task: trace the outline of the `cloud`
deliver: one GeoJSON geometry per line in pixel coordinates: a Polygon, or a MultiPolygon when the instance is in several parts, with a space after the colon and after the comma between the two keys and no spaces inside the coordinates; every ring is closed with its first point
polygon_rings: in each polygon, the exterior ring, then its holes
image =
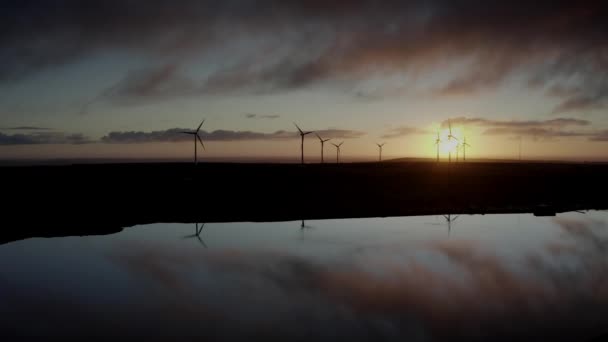
{"type": "Polygon", "coordinates": [[[604,142],[608,142],[608,130],[602,130],[604,131],[597,132],[594,136],[589,139],[593,141],[604,142]]]}
{"type": "Polygon", "coordinates": [[[560,128],[568,126],[587,126],[591,125],[591,121],[573,118],[560,118],[545,120],[513,120],[509,121],[501,120],[493,120],[475,117],[471,118],[465,117],[456,117],[445,120],[441,123],[441,127],[447,128],[450,123],[453,125],[467,125],[487,127],[516,128],[540,128],[545,127],[560,128]]]}
{"type": "Polygon", "coordinates": [[[49,144],[85,144],[94,142],[82,134],[70,134],[59,132],[36,132],[38,133],[20,134],[15,134],[9,135],[0,133],[0,145],[26,145],[49,144]]]}
{"type": "Polygon", "coordinates": [[[454,126],[475,126],[484,128],[482,135],[495,136],[505,135],[530,137],[534,139],[547,139],[565,137],[586,137],[592,141],[601,141],[602,133],[591,129],[580,129],[591,126],[591,122],[587,120],[572,118],[560,118],[544,120],[513,120],[509,121],[501,120],[493,120],[475,117],[457,117],[442,121],[441,127],[447,128],[450,123],[454,126]]]}
{"type": "Polygon", "coordinates": [[[42,131],[51,130],[51,129],[46,127],[30,126],[17,126],[15,127],[10,127],[0,128],[0,130],[14,130],[33,131],[37,131],[44,130],[42,131]]]}
{"type": "Polygon", "coordinates": [[[378,75],[418,75],[432,72],[455,63],[461,66],[453,77],[434,89],[440,95],[468,94],[493,88],[515,75],[524,75],[528,85],[545,88],[563,84],[563,80],[575,79],[579,90],[561,98],[554,111],[558,113],[577,110],[595,110],[607,106],[608,83],[602,75],[607,66],[608,43],[604,38],[608,32],[605,22],[607,10],[602,1],[527,1],[504,2],[485,7],[469,0],[385,1],[381,6],[370,0],[332,2],[263,0],[254,2],[243,0],[205,1],[184,0],[177,3],[168,0],[134,1],[107,0],[83,3],[75,0],[64,0],[60,6],[46,1],[12,2],[2,7],[4,16],[0,38],[0,81],[11,81],[43,70],[78,62],[100,52],[124,51],[142,56],[142,60],[160,61],[159,65],[133,71],[106,92],[107,97],[130,103],[130,97],[147,100],[207,94],[266,93],[329,84],[351,89],[352,85],[378,75]],[[179,70],[197,62],[213,66],[209,73],[195,77],[179,70]]]}
{"type": "Polygon", "coordinates": [[[249,119],[276,119],[280,118],[280,115],[264,115],[249,113],[248,113],[244,115],[244,116],[249,119]]]}
{"type": "Polygon", "coordinates": [[[388,132],[381,136],[381,138],[386,138],[386,139],[403,137],[406,136],[420,134],[426,134],[430,133],[426,130],[414,127],[405,126],[401,126],[401,127],[394,128],[389,130],[388,132]]]}
{"type": "MultiPolygon", "coordinates": [[[[100,142],[107,143],[140,143],[163,142],[176,142],[191,141],[193,136],[180,133],[189,129],[174,128],[166,130],[147,132],[136,131],[116,132],[111,132],[101,138],[100,142]]],[[[217,130],[210,132],[202,130],[199,134],[204,141],[237,141],[274,140],[282,140],[299,139],[298,132],[281,130],[270,133],[247,131],[217,130]]],[[[337,129],[316,130],[317,133],[327,137],[348,139],[362,137],[365,133],[357,131],[337,129]]]]}

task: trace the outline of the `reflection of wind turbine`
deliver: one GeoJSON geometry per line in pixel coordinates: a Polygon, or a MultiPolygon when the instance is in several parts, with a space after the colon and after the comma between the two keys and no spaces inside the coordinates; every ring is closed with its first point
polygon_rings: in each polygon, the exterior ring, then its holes
{"type": "Polygon", "coordinates": [[[301,220],[301,224],[300,228],[302,229],[309,228],[307,229],[312,228],[314,227],[306,225],[305,220],[303,219],[301,220]]]}
{"type": "Polygon", "coordinates": [[[183,131],[179,133],[193,135],[194,143],[194,161],[196,165],[198,163],[197,156],[197,138],[200,143],[202,146],[204,150],[205,148],[204,144],[199,134],[199,132],[205,120],[202,120],[202,121],[196,130],[196,131],[191,132],[183,131]]]}
{"type": "Polygon", "coordinates": [[[437,162],[439,162],[440,144],[442,142],[440,138],[440,134],[438,130],[437,133],[437,137],[435,141],[435,143],[437,150],[437,154],[436,159],[437,157],[437,162]]]}
{"type": "Polygon", "coordinates": [[[340,142],[342,143],[336,144],[333,143],[331,144],[335,146],[337,150],[336,153],[337,151],[336,163],[339,163],[340,161],[340,148],[343,143],[344,142],[340,142]]]}
{"type": "Polygon", "coordinates": [[[379,148],[379,161],[382,161],[382,152],[383,146],[387,143],[381,143],[383,144],[376,143],[376,144],[379,148]]]}
{"type": "Polygon", "coordinates": [[[463,152],[463,161],[466,161],[466,149],[467,147],[471,147],[471,145],[467,143],[466,138],[466,136],[465,136],[462,144],[463,152]]]}
{"type": "Polygon", "coordinates": [[[189,235],[182,237],[185,239],[192,238],[196,237],[201,244],[206,248],[208,248],[207,247],[200,235],[204,227],[205,223],[202,224],[199,230],[199,225],[197,222],[195,225],[195,234],[189,235]]]}
{"type": "Polygon", "coordinates": [[[318,138],[321,144],[321,163],[324,163],[324,143],[332,139],[329,138],[327,139],[323,139],[317,134],[315,134],[318,138]]]}
{"type": "Polygon", "coordinates": [[[307,135],[313,133],[313,131],[309,131],[305,132],[301,130],[299,126],[294,122],[294,124],[298,130],[301,137],[301,164],[304,164],[304,139],[305,135],[307,135]]]}
{"type": "MultiPolygon", "coordinates": [[[[457,141],[459,140],[452,134],[452,130],[451,121],[448,119],[449,132],[448,137],[448,141],[451,141],[453,139],[457,141]]],[[[451,162],[451,149],[450,147],[449,154],[449,162],[451,162]]]]}
{"type": "Polygon", "coordinates": [[[448,224],[448,238],[450,235],[451,229],[451,225],[459,216],[460,215],[453,216],[450,214],[446,215],[443,215],[446,220],[448,224]]]}

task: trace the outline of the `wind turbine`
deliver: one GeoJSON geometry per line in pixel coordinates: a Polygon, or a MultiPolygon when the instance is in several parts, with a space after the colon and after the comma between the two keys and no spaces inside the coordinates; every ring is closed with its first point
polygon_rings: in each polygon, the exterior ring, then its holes
{"type": "Polygon", "coordinates": [[[387,143],[381,143],[383,144],[376,143],[376,144],[379,148],[379,161],[382,161],[382,150],[383,146],[387,143]]]}
{"type": "Polygon", "coordinates": [[[294,122],[295,127],[297,128],[301,137],[301,164],[304,164],[304,139],[305,135],[307,135],[313,133],[313,131],[309,131],[305,132],[301,130],[299,126],[294,122]]]}
{"type": "Polygon", "coordinates": [[[201,233],[204,227],[205,223],[203,223],[199,230],[199,226],[197,222],[195,225],[195,234],[189,235],[182,237],[185,239],[192,238],[196,237],[202,245],[206,248],[208,247],[206,245],[200,236],[201,233]]]}
{"type": "Polygon", "coordinates": [[[440,134],[438,130],[437,132],[437,137],[435,141],[435,144],[437,148],[437,154],[436,159],[437,157],[437,162],[439,162],[440,145],[441,141],[440,134]]]}
{"type": "Polygon", "coordinates": [[[324,163],[324,143],[332,139],[328,138],[329,139],[322,139],[319,135],[315,133],[315,134],[318,138],[321,144],[321,163],[324,163]]]}
{"type": "Polygon", "coordinates": [[[463,150],[463,161],[466,161],[466,149],[467,147],[471,147],[471,145],[466,142],[466,137],[465,135],[462,146],[463,150]]]}
{"type": "Polygon", "coordinates": [[[183,131],[179,133],[193,135],[194,143],[194,163],[196,164],[198,163],[197,156],[197,138],[205,151],[205,147],[203,142],[199,134],[199,132],[202,126],[205,121],[205,119],[202,120],[202,121],[196,130],[196,131],[191,132],[183,131]]]}
{"type": "Polygon", "coordinates": [[[333,145],[337,148],[337,152],[336,163],[339,163],[340,152],[340,148],[343,143],[342,141],[341,143],[337,144],[332,143],[332,145],[333,145]]]}
{"type": "MultiPolygon", "coordinates": [[[[448,137],[448,141],[451,141],[453,139],[457,141],[459,140],[452,134],[452,130],[451,121],[448,119],[449,132],[448,137]]],[[[449,154],[449,162],[451,162],[451,149],[450,147],[449,154]]]]}
{"type": "Polygon", "coordinates": [[[457,143],[456,146],[456,162],[460,161],[459,160],[459,153],[461,144],[459,143],[457,143]]]}

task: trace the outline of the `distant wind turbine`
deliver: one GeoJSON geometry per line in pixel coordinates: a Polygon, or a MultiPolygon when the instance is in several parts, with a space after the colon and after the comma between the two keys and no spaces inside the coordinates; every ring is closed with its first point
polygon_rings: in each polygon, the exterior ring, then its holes
{"type": "Polygon", "coordinates": [[[309,131],[305,132],[301,130],[299,126],[294,122],[295,127],[297,128],[301,137],[301,164],[304,164],[304,139],[305,135],[307,135],[313,133],[313,131],[309,131]]]}
{"type": "Polygon", "coordinates": [[[463,161],[466,161],[466,149],[467,147],[471,147],[471,145],[467,143],[466,138],[466,136],[465,135],[462,146],[463,150],[463,161]]]}
{"type": "MultiPolygon", "coordinates": [[[[457,141],[459,140],[452,134],[452,130],[451,121],[448,119],[449,132],[448,137],[448,141],[451,141],[453,139],[457,141]]],[[[449,162],[451,162],[451,148],[449,151],[449,162]]]]}
{"type": "Polygon", "coordinates": [[[198,163],[197,156],[197,140],[199,141],[205,151],[205,147],[203,142],[199,134],[199,132],[205,120],[203,119],[202,121],[196,130],[196,131],[191,132],[185,131],[179,133],[193,135],[194,143],[194,163],[196,164],[198,163]]]}
{"type": "Polygon", "coordinates": [[[336,163],[339,163],[340,161],[340,148],[343,143],[344,142],[340,142],[342,143],[336,144],[333,143],[331,144],[335,146],[337,150],[336,149],[337,154],[336,159],[336,163]]]}
{"type": "Polygon", "coordinates": [[[522,157],[522,136],[519,136],[519,160],[521,163],[522,157]]]}
{"type": "Polygon", "coordinates": [[[381,143],[383,144],[376,143],[376,144],[379,148],[379,161],[382,161],[382,150],[383,146],[387,143],[381,143]]]}
{"type": "Polygon", "coordinates": [[[436,148],[437,150],[437,157],[436,155],[437,162],[439,162],[440,148],[440,143],[442,142],[441,140],[439,131],[437,131],[437,137],[435,141],[436,148]]]}
{"type": "Polygon", "coordinates": [[[199,225],[197,222],[195,225],[195,234],[184,236],[184,239],[192,238],[196,237],[201,244],[206,248],[208,247],[206,245],[200,236],[201,233],[205,225],[205,223],[202,224],[199,230],[199,225]]]}
{"type": "Polygon", "coordinates": [[[324,163],[324,143],[331,140],[330,138],[326,139],[322,139],[318,134],[315,134],[318,138],[321,144],[321,163],[324,163]]]}

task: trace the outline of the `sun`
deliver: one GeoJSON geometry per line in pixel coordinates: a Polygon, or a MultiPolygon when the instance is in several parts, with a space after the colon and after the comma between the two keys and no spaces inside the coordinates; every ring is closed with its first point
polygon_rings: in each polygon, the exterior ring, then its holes
{"type": "Polygon", "coordinates": [[[440,140],[441,140],[439,148],[441,154],[455,153],[458,144],[463,137],[463,133],[461,128],[457,127],[452,127],[452,136],[456,138],[449,139],[450,132],[448,128],[440,130],[440,140]]]}

